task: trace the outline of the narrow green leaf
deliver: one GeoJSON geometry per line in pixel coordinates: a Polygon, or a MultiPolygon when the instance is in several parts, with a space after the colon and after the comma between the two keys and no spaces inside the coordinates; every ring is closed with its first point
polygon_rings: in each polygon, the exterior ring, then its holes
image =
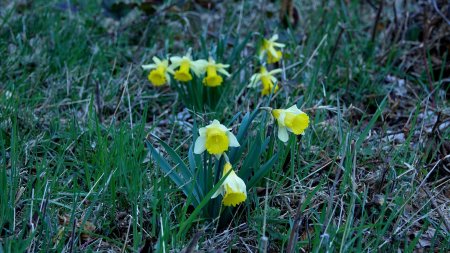
{"type": "Polygon", "coordinates": [[[264,165],[260,167],[260,169],[256,171],[253,177],[252,177],[247,185],[248,190],[249,189],[251,188],[266,175],[267,172],[271,169],[278,158],[278,153],[275,154],[275,155],[271,157],[269,161],[267,161],[264,165]]]}
{"type": "Polygon", "coordinates": [[[258,138],[256,138],[251,147],[239,171],[239,176],[247,182],[248,182],[249,178],[251,175],[252,169],[256,167],[257,163],[259,163],[260,159],[261,149],[260,150],[261,144],[261,140],[258,138]]]}
{"type": "Polygon", "coordinates": [[[188,168],[184,162],[178,154],[168,145],[163,141],[157,137],[155,136],[153,136],[163,147],[168,154],[179,169],[182,175],[185,180],[188,180],[193,178],[193,174],[188,168]]]}
{"type": "Polygon", "coordinates": [[[150,142],[146,141],[147,145],[147,147],[149,150],[151,155],[155,161],[160,167],[165,174],[169,176],[172,181],[180,188],[186,196],[189,196],[191,193],[194,194],[195,200],[196,200],[195,205],[197,205],[200,201],[199,195],[195,189],[191,190],[189,186],[188,182],[195,179],[193,178],[187,178],[187,179],[180,177],[177,173],[176,167],[174,168],[168,163],[166,159],[162,157],[156,149],[152,146],[150,142]]]}
{"type": "Polygon", "coordinates": [[[206,195],[185,222],[181,223],[179,231],[177,234],[178,239],[182,233],[191,226],[194,220],[198,215],[203,208],[211,199],[211,198],[216,191],[220,188],[222,184],[228,176],[230,174],[231,170],[225,175],[219,181],[206,195]]]}
{"type": "Polygon", "coordinates": [[[356,143],[356,150],[359,150],[360,147],[363,142],[368,135],[368,134],[371,128],[372,129],[378,118],[382,113],[386,105],[387,99],[388,98],[384,98],[377,110],[362,133],[360,134],[356,143]]]}

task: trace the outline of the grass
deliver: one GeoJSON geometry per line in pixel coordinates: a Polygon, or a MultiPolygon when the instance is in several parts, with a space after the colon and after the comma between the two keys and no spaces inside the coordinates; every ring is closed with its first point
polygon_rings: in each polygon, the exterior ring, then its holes
{"type": "Polygon", "coordinates": [[[189,250],[189,243],[201,250],[223,249],[228,252],[264,252],[264,237],[268,238],[268,252],[340,252],[449,250],[449,127],[447,48],[439,54],[440,64],[436,64],[433,40],[429,39],[424,66],[421,53],[413,47],[422,42],[407,38],[413,23],[405,23],[403,14],[413,12],[414,3],[400,6],[397,22],[403,24],[405,31],[392,29],[394,17],[391,8],[383,8],[380,19],[376,21],[377,6],[357,1],[304,1],[296,7],[300,18],[298,24],[285,29],[278,21],[279,1],[262,4],[253,1],[216,3],[208,10],[197,4],[164,3],[154,14],[147,15],[135,8],[118,20],[108,17],[119,13],[104,10],[97,1],[19,1],[0,4],[0,130],[0,252],[68,251],[161,252],[189,250]],[[232,127],[243,147],[230,152],[233,165],[250,186],[247,201],[235,208],[221,208],[219,200],[209,200],[211,186],[199,176],[204,198],[195,199],[189,184],[181,186],[173,182],[172,174],[177,176],[183,163],[192,173],[201,168],[215,171],[213,160],[190,153],[198,128],[215,118],[232,127]],[[198,57],[206,57],[210,50],[230,65],[232,75],[218,93],[192,98],[175,89],[151,87],[139,65],[150,62],[152,55],[183,55],[189,46],[198,57]],[[260,97],[259,91],[246,88],[249,78],[260,66],[256,51],[261,35],[269,37],[276,32],[287,46],[284,50],[282,88],[274,97],[260,97]],[[295,103],[311,116],[311,124],[305,135],[296,139],[292,135],[286,145],[276,139],[276,128],[267,112],[260,111],[246,129],[244,116],[254,112],[258,105],[285,108],[295,103]],[[156,155],[168,163],[163,169],[156,155]]]}

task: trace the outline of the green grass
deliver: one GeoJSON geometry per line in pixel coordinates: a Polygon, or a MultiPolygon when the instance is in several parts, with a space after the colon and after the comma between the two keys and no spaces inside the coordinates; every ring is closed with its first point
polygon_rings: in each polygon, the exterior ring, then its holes
{"type": "MultiPolygon", "coordinates": [[[[286,252],[295,235],[293,252],[337,252],[437,250],[444,253],[450,250],[449,219],[448,153],[445,148],[450,138],[449,127],[432,131],[438,113],[443,126],[450,116],[444,66],[433,77],[435,93],[430,94],[427,71],[416,67],[408,70],[401,61],[410,50],[405,43],[390,42],[384,30],[378,31],[373,42],[371,36],[376,10],[360,1],[301,1],[298,10],[301,18],[297,26],[285,29],[278,21],[278,1],[262,6],[252,1],[245,1],[242,16],[240,9],[242,2],[219,2],[213,12],[191,3],[190,12],[161,7],[161,11],[148,16],[135,9],[120,20],[108,19],[98,1],[34,1],[27,5],[22,2],[0,3],[0,190],[0,252],[69,252],[90,251],[137,252],[151,248],[158,252],[179,251],[187,246],[196,233],[200,233],[198,249],[222,249],[227,252],[259,251],[262,236],[267,236],[269,252],[286,252]],[[205,57],[211,50],[219,60],[229,63],[232,76],[216,93],[195,97],[200,91],[209,92],[196,80],[193,96],[183,96],[179,89],[151,87],[139,65],[151,62],[151,56],[183,55],[190,46],[195,56],[205,57]],[[245,180],[249,189],[247,201],[235,208],[220,207],[220,200],[209,200],[214,181],[204,179],[220,168],[207,156],[193,155],[191,149],[198,129],[215,118],[233,129],[243,147],[229,152],[233,166],[245,180]],[[259,91],[246,88],[251,75],[259,69],[260,63],[256,53],[262,35],[269,37],[276,31],[286,46],[284,50],[282,88],[275,97],[260,97],[259,91]],[[286,108],[295,104],[310,115],[311,125],[304,136],[290,139],[286,145],[276,138],[277,128],[265,110],[255,113],[258,105],[276,108],[286,108]],[[199,171],[210,173],[196,175],[196,183],[174,183],[174,177],[199,171]],[[396,94],[398,83],[385,81],[388,75],[407,81],[407,95],[396,94]],[[391,141],[392,132],[404,133],[404,141],[391,141]],[[210,23],[200,21],[200,14],[211,17],[210,23]],[[72,11],[66,9],[68,2],[78,7],[72,11]],[[256,115],[244,125],[247,113],[256,115]],[[167,167],[161,166],[161,160],[167,161],[167,167]]],[[[384,9],[381,21],[384,25],[392,18],[390,10],[384,9]]]]}

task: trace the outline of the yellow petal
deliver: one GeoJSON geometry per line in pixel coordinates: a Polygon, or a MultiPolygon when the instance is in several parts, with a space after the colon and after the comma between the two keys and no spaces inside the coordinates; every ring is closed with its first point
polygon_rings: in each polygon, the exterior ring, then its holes
{"type": "Polygon", "coordinates": [[[286,115],[284,121],[285,125],[289,128],[290,131],[297,135],[302,134],[308,126],[309,124],[309,119],[308,115],[304,113],[296,114],[290,112],[286,112],[286,115]]]}
{"type": "Polygon", "coordinates": [[[175,72],[174,77],[175,79],[180,81],[183,82],[187,82],[191,80],[192,80],[192,76],[190,73],[190,64],[188,60],[183,60],[180,65],[180,69],[175,72]]]}
{"type": "Polygon", "coordinates": [[[206,150],[211,154],[217,155],[222,153],[228,150],[229,144],[229,140],[225,130],[224,131],[218,127],[208,127],[206,131],[206,150]]]}
{"type": "Polygon", "coordinates": [[[240,191],[233,191],[230,186],[226,185],[225,188],[225,196],[224,196],[222,201],[223,205],[228,206],[235,206],[245,201],[247,197],[245,193],[240,191]]]}
{"type": "Polygon", "coordinates": [[[166,76],[166,72],[164,67],[162,66],[160,66],[150,72],[148,76],[149,81],[155,86],[160,86],[164,85],[167,81],[166,76]]]}
{"type": "Polygon", "coordinates": [[[211,87],[215,87],[221,85],[223,78],[219,75],[217,75],[217,70],[215,66],[208,66],[206,69],[207,73],[206,77],[203,80],[204,85],[211,87]]]}
{"type": "Polygon", "coordinates": [[[272,55],[274,54],[270,51],[269,51],[267,60],[268,60],[269,65],[270,64],[278,62],[282,57],[282,53],[279,49],[277,52],[276,50],[276,55],[272,55]]]}
{"type": "Polygon", "coordinates": [[[273,111],[272,109],[272,114],[274,118],[278,120],[282,111],[281,109],[274,109],[273,111]]]}

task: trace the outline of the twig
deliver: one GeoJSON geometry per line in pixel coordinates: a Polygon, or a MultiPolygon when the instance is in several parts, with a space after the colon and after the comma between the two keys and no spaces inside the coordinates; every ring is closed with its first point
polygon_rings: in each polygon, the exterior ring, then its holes
{"type": "Polygon", "coordinates": [[[298,237],[298,230],[299,232],[301,225],[302,227],[302,222],[303,220],[301,216],[301,212],[302,202],[300,202],[296,210],[296,215],[294,221],[293,227],[290,234],[288,244],[286,251],[287,253],[296,252],[295,249],[298,237]]]}
{"type": "MultiPolygon", "coordinates": [[[[425,184],[428,178],[434,171],[441,162],[449,158],[450,158],[450,155],[448,155],[444,157],[436,162],[436,163],[421,182],[416,189],[406,200],[400,207],[401,208],[397,208],[395,215],[396,216],[400,213],[409,202],[418,192],[425,184]]],[[[394,234],[397,234],[402,228],[402,226],[395,229],[394,234]]]]}
{"type": "Polygon", "coordinates": [[[100,181],[104,175],[104,173],[102,173],[102,174],[95,183],[88,193],[84,198],[79,204],[77,208],[78,210],[81,207],[86,200],[92,193],[94,189],[100,181]]]}
{"type": "Polygon", "coordinates": [[[342,171],[344,167],[343,163],[344,163],[346,152],[348,145],[349,137],[348,135],[345,141],[345,145],[343,147],[342,157],[341,157],[339,166],[334,179],[332,187],[330,190],[330,194],[328,199],[328,203],[327,207],[326,214],[322,229],[324,234],[326,233],[328,226],[329,221],[330,223],[333,206],[333,198],[336,192],[337,187],[341,178],[342,171]]]}
{"type": "Polygon", "coordinates": [[[73,253],[73,248],[75,241],[75,233],[76,225],[77,221],[76,223],[76,218],[74,217],[72,229],[72,231],[70,239],[69,253],[73,253]]]}
{"type": "MultiPolygon", "coordinates": [[[[423,28],[423,43],[419,46],[422,50],[422,58],[425,69],[425,70],[429,84],[429,91],[431,92],[433,89],[433,83],[427,58],[427,48],[429,33],[429,26],[430,22],[428,18],[428,10],[425,6],[423,17],[424,15],[423,28]]],[[[431,98],[432,105],[433,103],[433,97],[429,97],[431,98]]]]}
{"type": "Polygon", "coordinates": [[[384,0],[381,0],[380,2],[376,16],[376,18],[373,26],[371,38],[371,41],[373,44],[375,39],[377,27],[380,19],[382,10],[383,10],[384,4],[384,0]]]}
{"type": "Polygon", "coordinates": [[[126,235],[124,244],[121,252],[123,252],[121,253],[125,252],[126,247],[128,243],[128,239],[131,226],[131,225],[133,218],[131,215],[127,215],[129,216],[129,224],[128,226],[126,235]]]}
{"type": "Polygon", "coordinates": [[[193,237],[192,239],[186,248],[181,251],[181,253],[193,253],[197,245],[199,240],[204,233],[204,231],[198,231],[193,237]]]}
{"type": "Polygon", "coordinates": [[[102,111],[102,106],[100,92],[99,82],[97,79],[95,82],[95,100],[97,109],[97,113],[100,123],[104,122],[103,121],[102,111]]]}
{"type": "Polygon", "coordinates": [[[432,3],[434,8],[439,15],[446,21],[449,26],[450,24],[450,20],[442,13],[438,7],[436,2],[435,0],[431,0],[432,3]]]}
{"type": "Polygon", "coordinates": [[[437,203],[434,197],[430,192],[427,186],[424,186],[423,188],[425,192],[428,196],[430,199],[433,206],[433,208],[435,208],[437,212],[444,222],[444,226],[445,225],[447,229],[447,233],[449,233],[450,231],[450,222],[447,218],[442,211],[440,207],[437,203]]]}
{"type": "Polygon", "coordinates": [[[329,74],[330,68],[331,70],[332,63],[334,60],[335,55],[336,51],[342,36],[345,29],[344,27],[340,25],[339,28],[340,28],[338,36],[333,47],[331,55],[329,61],[328,59],[328,64],[327,69],[325,73],[329,74]]]}
{"type": "MultiPolygon", "coordinates": [[[[305,64],[291,79],[295,79],[309,64],[313,58],[317,53],[319,49],[325,41],[326,40],[328,35],[326,33],[313,52],[305,64]]],[[[296,66],[302,63],[301,62],[301,61],[298,62],[293,64],[287,67],[286,66],[286,71],[287,70],[296,66]]]]}
{"type": "Polygon", "coordinates": [[[244,8],[245,0],[242,0],[241,9],[240,8],[239,18],[238,25],[236,31],[238,32],[235,34],[240,34],[240,30],[243,16],[243,12],[244,8]]]}
{"type": "Polygon", "coordinates": [[[129,79],[131,71],[132,66],[130,65],[126,81],[125,82],[125,90],[127,94],[128,105],[129,117],[130,123],[131,135],[132,139],[134,139],[133,132],[133,126],[132,113],[131,108],[130,95],[128,89],[129,79]]]}
{"type": "Polygon", "coordinates": [[[260,244],[259,251],[259,252],[264,253],[268,252],[267,251],[268,241],[268,237],[266,237],[266,222],[268,203],[268,191],[269,187],[268,185],[268,181],[266,181],[266,191],[265,198],[264,211],[263,226],[262,231],[263,231],[260,244]]]}

